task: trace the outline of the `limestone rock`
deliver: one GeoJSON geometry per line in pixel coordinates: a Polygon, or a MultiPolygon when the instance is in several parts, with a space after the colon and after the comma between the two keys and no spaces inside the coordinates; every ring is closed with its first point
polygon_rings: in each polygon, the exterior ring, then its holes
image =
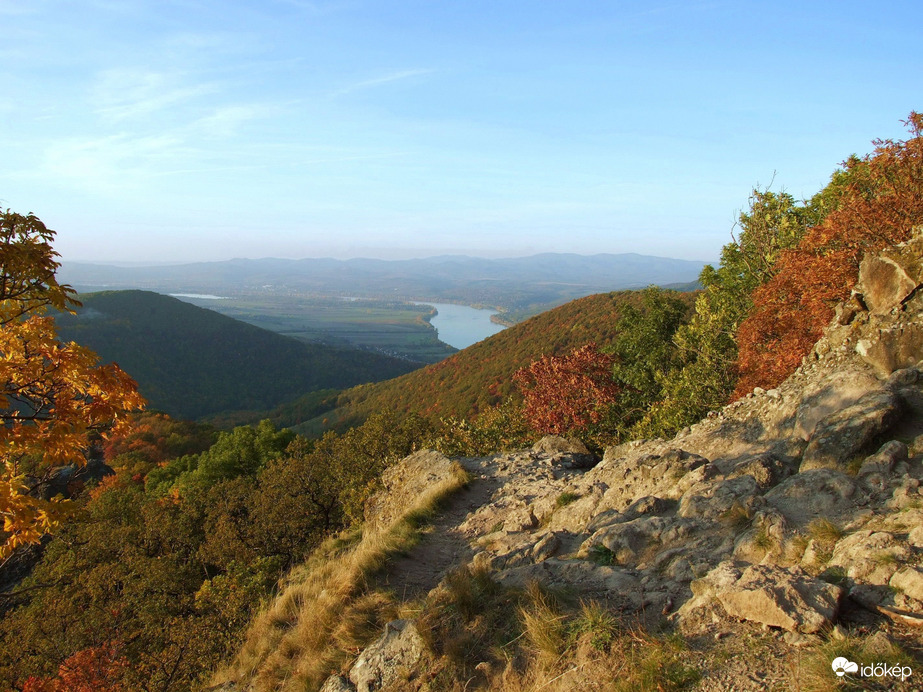
{"type": "Polygon", "coordinates": [[[874,454],[865,459],[861,466],[858,474],[860,477],[867,474],[876,473],[886,476],[892,474],[897,463],[908,460],[908,450],[907,445],[899,441],[893,440],[886,443],[874,454]]]}
{"type": "Polygon", "coordinates": [[[829,565],[844,568],[847,577],[854,581],[875,585],[886,585],[901,563],[910,558],[910,550],[903,541],[899,540],[891,533],[882,531],[861,530],[849,535],[839,540],[835,545],[829,565]]]}
{"type": "Polygon", "coordinates": [[[912,238],[906,242],[884,250],[876,255],[867,255],[861,262],[857,287],[862,293],[864,302],[872,313],[885,314],[904,302],[923,282],[923,234],[917,227],[912,238]]]}
{"type": "Polygon", "coordinates": [[[729,616],[787,630],[811,634],[829,626],[836,618],[843,592],[839,587],[811,577],[799,568],[784,568],[767,565],[738,566],[726,560],[702,578],[694,581],[690,584],[695,598],[681,608],[681,615],[689,615],[689,606],[700,607],[712,599],[720,603],[729,616]]]}
{"type": "Polygon", "coordinates": [[[590,455],[589,451],[581,441],[575,438],[566,438],[559,436],[548,435],[544,437],[533,445],[532,450],[534,452],[550,455],[561,453],[570,454],[577,454],[590,455]]]}
{"type": "Polygon", "coordinates": [[[766,452],[748,457],[736,463],[726,477],[731,479],[747,475],[752,477],[760,489],[765,490],[791,474],[790,467],[771,453],[766,452]]]}
{"type": "Polygon", "coordinates": [[[338,675],[334,675],[329,677],[321,688],[319,692],[356,692],[356,687],[351,684],[348,680],[338,675]]]}
{"type": "Polygon", "coordinates": [[[881,329],[877,333],[856,342],[856,351],[880,376],[885,377],[898,370],[916,364],[923,356],[923,325],[916,323],[909,323],[881,329]]]}
{"type": "Polygon", "coordinates": [[[889,584],[915,600],[923,602],[923,571],[919,567],[907,566],[897,571],[891,578],[889,584]]]}
{"type": "Polygon", "coordinates": [[[902,408],[899,398],[889,389],[882,388],[864,396],[853,405],[829,415],[817,424],[808,446],[805,450],[800,468],[800,472],[823,468],[843,468],[848,460],[864,448],[877,437],[887,431],[899,419],[902,408]]]}
{"type": "Polygon", "coordinates": [[[894,510],[899,510],[918,505],[923,499],[920,494],[921,487],[919,479],[912,477],[905,477],[895,488],[890,499],[887,503],[888,508],[894,510]]]}
{"type": "Polygon", "coordinates": [[[795,433],[806,441],[810,439],[817,424],[825,418],[855,404],[865,395],[880,388],[878,380],[870,374],[848,370],[837,370],[817,381],[809,383],[802,395],[796,412],[795,433]]]}
{"type": "Polygon", "coordinates": [[[858,285],[862,291],[863,301],[872,314],[885,314],[901,304],[920,284],[920,266],[909,266],[886,256],[867,255],[860,264],[858,285]]]}
{"type": "Polygon", "coordinates": [[[579,439],[571,437],[567,438],[559,436],[549,436],[544,437],[533,445],[531,451],[551,458],[553,462],[572,468],[585,469],[590,468],[595,465],[596,459],[579,439]]]}
{"type": "Polygon", "coordinates": [[[716,520],[733,506],[738,505],[751,510],[762,505],[764,501],[760,495],[758,485],[752,476],[746,475],[718,482],[703,482],[691,488],[682,496],[677,513],[679,517],[716,520]]]}
{"type": "Polygon", "coordinates": [[[835,510],[851,507],[856,488],[855,484],[851,478],[842,472],[829,469],[819,469],[800,473],[787,479],[768,492],[764,496],[768,503],[775,507],[785,515],[787,519],[800,523],[815,517],[829,514],[835,510]]]}
{"type": "Polygon", "coordinates": [[[373,692],[393,683],[412,670],[422,657],[425,650],[425,644],[413,623],[407,620],[395,620],[386,625],[384,634],[372,644],[364,650],[350,670],[349,677],[357,692],[373,692]]]}
{"type": "Polygon", "coordinates": [[[646,549],[660,540],[660,536],[671,523],[669,520],[659,517],[641,517],[634,520],[601,528],[582,545],[578,554],[585,556],[590,555],[596,546],[601,546],[609,551],[615,564],[626,565],[635,564],[646,549]]]}

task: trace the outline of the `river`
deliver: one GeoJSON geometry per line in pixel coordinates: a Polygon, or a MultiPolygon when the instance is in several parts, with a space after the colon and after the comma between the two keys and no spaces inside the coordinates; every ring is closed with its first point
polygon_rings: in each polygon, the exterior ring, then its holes
{"type": "Polygon", "coordinates": [[[465,348],[503,330],[505,327],[490,321],[491,316],[498,312],[487,309],[478,309],[463,305],[425,302],[419,302],[415,304],[434,306],[439,313],[431,320],[431,324],[438,330],[438,338],[445,343],[459,349],[465,348]]]}

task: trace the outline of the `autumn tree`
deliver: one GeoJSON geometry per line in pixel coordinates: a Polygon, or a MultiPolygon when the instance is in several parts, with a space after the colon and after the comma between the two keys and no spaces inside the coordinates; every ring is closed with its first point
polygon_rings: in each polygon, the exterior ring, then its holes
{"type": "Polygon", "coordinates": [[[619,389],[613,379],[612,370],[615,360],[613,356],[602,353],[594,344],[588,344],[564,356],[545,356],[515,373],[514,380],[522,393],[524,401],[524,414],[531,427],[537,432],[561,435],[577,431],[583,431],[604,420],[611,405],[616,399],[619,389]]]}
{"type": "Polygon", "coordinates": [[[84,451],[92,434],[108,435],[123,428],[129,421],[129,412],[143,405],[134,382],[115,365],[99,366],[94,353],[73,343],[64,344],[57,338],[53,319],[45,314],[47,310],[70,311],[77,303],[73,289],[56,281],[55,272],[59,265],[51,245],[55,233],[32,214],[25,216],[8,211],[0,212],[0,421],[0,515],[4,521],[0,544],[0,560],[6,557],[19,545],[37,542],[43,534],[55,529],[67,507],[60,501],[40,497],[55,467],[85,463],[84,451]]]}
{"type": "Polygon", "coordinates": [[[911,136],[906,140],[876,140],[873,154],[862,158],[852,157],[844,163],[845,169],[835,191],[835,201],[822,221],[808,230],[796,247],[781,252],[770,280],[753,292],[753,310],[740,327],[738,334],[740,377],[734,395],[742,396],[757,386],[774,387],[794,370],[819,337],[832,317],[835,303],[847,297],[858,276],[858,268],[863,255],[907,239],[915,225],[923,223],[923,113],[912,113],[906,122],[911,136]]]}

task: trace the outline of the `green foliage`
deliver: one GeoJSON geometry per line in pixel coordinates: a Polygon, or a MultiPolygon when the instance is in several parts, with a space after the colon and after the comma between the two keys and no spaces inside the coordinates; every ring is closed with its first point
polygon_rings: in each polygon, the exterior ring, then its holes
{"type": "Polygon", "coordinates": [[[485,410],[471,420],[452,417],[441,419],[438,434],[433,444],[437,450],[449,456],[479,456],[526,447],[533,441],[535,434],[526,421],[521,405],[509,397],[499,405],[485,410]]]}
{"type": "Polygon", "coordinates": [[[559,508],[566,506],[574,502],[580,498],[580,494],[565,491],[558,495],[555,502],[555,506],[559,508]]]}
{"type": "Polygon", "coordinates": [[[661,400],[666,381],[665,375],[675,366],[677,357],[674,335],[685,320],[689,310],[688,300],[684,300],[679,294],[654,287],[650,287],[641,292],[641,306],[626,305],[617,323],[617,337],[609,351],[616,356],[613,376],[620,389],[614,409],[614,431],[618,437],[624,436],[645,414],[652,405],[661,400]]]}
{"type": "MultiPolygon", "coordinates": [[[[121,663],[113,668],[126,689],[187,690],[197,688],[212,667],[240,645],[243,628],[286,570],[303,560],[330,535],[361,519],[364,500],[375,490],[383,468],[431,440],[434,428],[418,417],[382,414],[342,436],[332,432],[316,442],[294,437],[290,431],[278,431],[268,422],[220,434],[208,450],[162,463],[143,477],[132,464],[116,464],[117,472],[88,494],[84,513],[77,515],[49,545],[40,563],[7,601],[8,612],[0,624],[0,689],[13,689],[27,677],[45,678],[54,675],[65,659],[82,651],[112,648],[121,663]]],[[[171,430],[170,435],[142,439],[147,460],[159,457],[158,440],[173,449],[192,449],[201,442],[202,426],[172,426],[156,418],[157,430],[171,430]]],[[[122,461],[131,451],[115,455],[122,461]]]]}
{"type": "Polygon", "coordinates": [[[693,319],[678,328],[673,339],[676,350],[670,369],[661,379],[663,383],[663,397],[646,412],[635,431],[638,436],[670,435],[702,418],[705,414],[726,404],[737,382],[737,330],[752,308],[752,291],[775,276],[777,262],[782,252],[796,245],[810,226],[819,222],[828,211],[836,206],[843,186],[843,173],[837,172],[827,187],[806,203],[798,203],[789,193],[755,189],[751,194],[747,211],[741,212],[738,223],[739,235],[723,248],[719,267],[705,266],[699,278],[705,290],[697,297],[693,319]]]}
{"type": "MultiPolygon", "coordinates": [[[[610,345],[618,335],[616,321],[624,305],[641,302],[638,291],[622,291],[595,295],[576,300],[517,324],[442,361],[389,381],[357,386],[341,393],[323,413],[314,409],[315,420],[295,428],[311,435],[319,428],[341,429],[358,424],[377,411],[412,412],[434,418],[471,419],[512,396],[515,402],[518,398],[511,374],[545,355],[560,357],[593,341],[602,349],[610,345]]],[[[287,405],[270,414],[271,418],[293,424],[296,418],[287,405]]],[[[691,293],[684,298],[691,301],[691,293]]]]}
{"type": "Polygon", "coordinates": [[[294,438],[294,434],[286,430],[277,432],[269,421],[262,421],[257,427],[241,426],[230,432],[220,433],[214,446],[198,455],[186,455],[150,472],[147,477],[148,487],[154,492],[164,493],[174,485],[185,486],[197,484],[209,487],[220,481],[243,476],[253,476],[270,460],[281,455],[294,438]]]}

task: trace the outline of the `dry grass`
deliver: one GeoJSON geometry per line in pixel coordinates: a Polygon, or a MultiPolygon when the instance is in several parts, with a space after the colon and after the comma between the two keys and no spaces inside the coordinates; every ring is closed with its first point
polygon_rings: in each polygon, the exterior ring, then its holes
{"type": "Polygon", "coordinates": [[[532,657],[518,669],[512,665],[491,680],[488,688],[497,692],[561,692],[601,690],[620,692],[635,692],[639,690],[656,690],[664,692],[677,692],[693,688],[701,678],[699,672],[687,664],[685,645],[678,639],[656,637],[637,629],[619,629],[613,617],[602,617],[598,606],[591,606],[592,615],[585,612],[569,623],[570,641],[568,648],[551,664],[541,657],[532,657]]]}
{"type": "Polygon", "coordinates": [[[816,567],[819,568],[827,564],[832,556],[835,545],[842,538],[844,534],[843,530],[838,526],[829,520],[823,518],[819,518],[812,521],[807,528],[807,534],[814,543],[814,550],[816,557],[816,567]]]}
{"type": "Polygon", "coordinates": [[[720,515],[721,521],[732,529],[737,533],[749,527],[753,516],[752,510],[746,507],[737,500],[731,506],[720,515]]]}
{"type": "Polygon", "coordinates": [[[357,531],[328,541],[307,563],[290,574],[279,596],[251,625],[243,646],[234,661],[214,677],[214,684],[230,680],[254,683],[257,690],[301,690],[318,689],[325,679],[344,665],[363,647],[379,635],[384,624],[397,615],[398,606],[389,594],[369,590],[369,578],[382,568],[391,556],[409,549],[419,540],[419,528],[436,510],[441,501],[468,483],[469,475],[456,463],[450,478],[431,488],[401,517],[390,526],[374,534],[361,536],[357,531]]]}
{"type": "Polygon", "coordinates": [[[831,662],[838,657],[844,657],[863,666],[881,663],[891,666],[907,666],[919,668],[919,664],[897,645],[875,637],[848,636],[841,640],[830,640],[812,650],[798,661],[793,672],[792,688],[805,692],[830,692],[846,690],[906,690],[917,689],[913,676],[903,683],[890,677],[862,677],[857,674],[848,674],[841,678],[833,673],[831,662]]]}
{"type": "Polygon", "coordinates": [[[560,692],[576,690],[682,690],[691,688],[699,679],[699,673],[687,665],[682,640],[656,637],[637,628],[623,627],[615,613],[599,602],[574,602],[565,594],[551,591],[532,581],[522,590],[503,587],[492,580],[487,571],[467,567],[456,573],[431,595],[417,624],[432,649],[435,660],[429,689],[452,691],[489,690],[499,692],[560,692]]]}

